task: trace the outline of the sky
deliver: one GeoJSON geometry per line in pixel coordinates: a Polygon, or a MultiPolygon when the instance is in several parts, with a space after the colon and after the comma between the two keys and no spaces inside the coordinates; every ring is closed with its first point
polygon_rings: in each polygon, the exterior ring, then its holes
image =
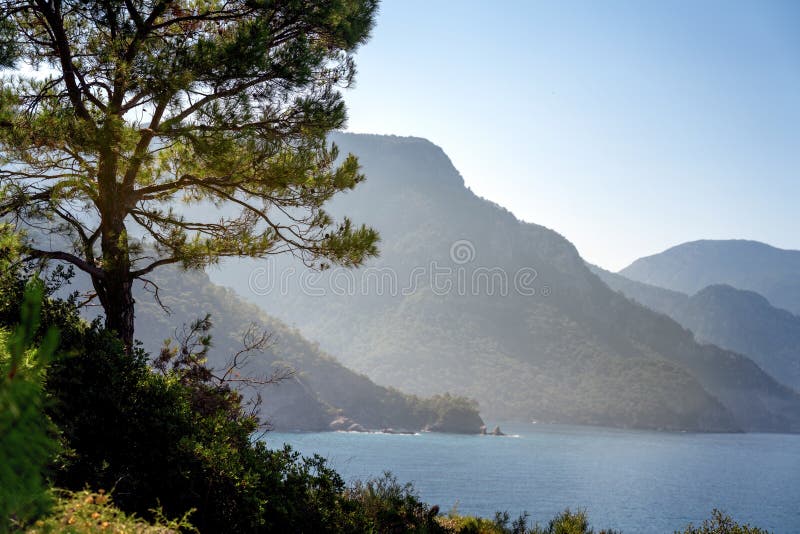
{"type": "Polygon", "coordinates": [[[358,73],[355,86],[344,93],[349,110],[348,131],[424,137],[443,148],[474,192],[511,210],[520,219],[550,227],[572,241],[586,260],[616,271],[638,258],[693,239],[755,239],[783,248],[800,248],[800,2],[752,1],[525,1],[384,0],[372,40],[357,52],[358,73]]]}

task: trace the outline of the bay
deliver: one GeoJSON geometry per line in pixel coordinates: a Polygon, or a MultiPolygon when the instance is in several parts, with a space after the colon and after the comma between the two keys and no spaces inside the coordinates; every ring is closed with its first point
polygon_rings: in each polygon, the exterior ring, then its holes
{"type": "Polygon", "coordinates": [[[287,443],[305,455],[317,453],[327,458],[347,482],[377,476],[388,469],[402,482],[412,482],[423,500],[447,511],[455,506],[460,513],[492,517],[496,511],[509,511],[513,517],[526,510],[533,520],[543,524],[566,507],[586,510],[594,528],[615,528],[627,532],[671,532],[710,517],[712,508],[719,508],[738,520],[779,533],[800,532],[800,435],[767,434],[708,434],[652,432],[575,426],[509,423],[500,426],[510,435],[499,437],[426,433],[411,435],[371,433],[269,433],[265,439],[272,448],[287,443]]]}

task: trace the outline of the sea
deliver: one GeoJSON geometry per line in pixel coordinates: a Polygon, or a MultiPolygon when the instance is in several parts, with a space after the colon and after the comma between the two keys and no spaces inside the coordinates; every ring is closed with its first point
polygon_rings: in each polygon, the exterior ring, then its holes
{"type": "Polygon", "coordinates": [[[547,521],[566,508],[586,511],[594,529],[613,528],[626,533],[669,533],[684,529],[690,522],[698,526],[716,507],[737,520],[778,533],[800,533],[800,435],[748,433],[738,434],[672,433],[562,425],[507,423],[500,425],[506,436],[459,435],[435,433],[400,434],[335,432],[307,433],[268,433],[264,439],[273,448],[287,443],[305,455],[320,454],[350,483],[390,472],[401,482],[412,482],[422,500],[439,506],[443,513],[455,509],[460,513],[493,518],[496,512],[508,511],[513,518],[526,511],[531,521],[546,525],[547,521]]]}

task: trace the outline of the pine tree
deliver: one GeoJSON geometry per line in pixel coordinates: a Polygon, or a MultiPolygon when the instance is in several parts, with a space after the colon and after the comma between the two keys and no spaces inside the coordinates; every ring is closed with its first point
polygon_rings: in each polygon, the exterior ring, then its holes
{"type": "Polygon", "coordinates": [[[134,339],[134,304],[131,285],[162,265],[179,264],[186,268],[201,268],[230,256],[263,257],[288,250],[312,266],[357,265],[376,252],[377,232],[347,219],[335,222],[322,207],[334,194],[355,187],[363,178],[356,159],[350,154],[337,165],[337,149],[327,144],[326,134],[345,125],[345,108],[339,89],[352,83],[355,71],[353,52],[368,39],[377,8],[377,0],[186,0],[0,1],[0,64],[28,67],[5,71],[0,94],[0,214],[22,225],[46,223],[48,231],[57,233],[68,245],[51,247],[29,242],[29,258],[64,261],[89,274],[106,316],[106,326],[116,331],[129,349],[134,339]],[[198,203],[211,208],[189,212],[175,208],[181,203],[198,203]],[[143,242],[130,238],[141,233],[143,242]]]}

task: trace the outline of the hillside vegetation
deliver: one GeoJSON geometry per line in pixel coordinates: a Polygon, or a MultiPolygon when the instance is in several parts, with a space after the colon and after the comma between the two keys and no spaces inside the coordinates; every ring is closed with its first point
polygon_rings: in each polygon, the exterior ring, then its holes
{"type": "Polygon", "coordinates": [[[254,286],[263,263],[231,262],[211,272],[212,280],[230,286],[271,313],[291,323],[347,365],[382,384],[425,395],[449,391],[477,399],[488,417],[611,425],[627,427],[702,430],[800,430],[800,400],[795,393],[777,383],[748,358],[711,346],[698,345],[690,332],[668,318],[613,292],[589,270],[571,243],[550,229],[517,220],[510,212],[473,194],[442,150],[424,139],[342,134],[332,136],[343,152],[358,155],[368,180],[359,189],[334,200],[332,212],[351,214],[356,222],[368,221],[382,233],[381,257],[349,275],[335,270],[318,276],[312,285],[301,277],[302,267],[283,258],[269,264],[275,277],[287,278],[286,288],[254,286]],[[480,269],[506,277],[509,289],[504,296],[497,285],[492,293],[486,275],[475,275],[480,269]],[[449,268],[450,289],[432,282],[432,272],[449,268]],[[514,278],[527,273],[523,291],[516,290],[514,278]],[[480,287],[459,289],[459,275],[480,287]],[[396,291],[386,279],[396,281],[396,291]]]}
{"type": "Polygon", "coordinates": [[[619,274],[611,273],[595,267],[591,269],[611,287],[628,297],[656,311],[666,314],[694,333],[699,342],[713,344],[746,355],[779,382],[800,392],[800,317],[782,309],[772,306],[766,298],[754,292],[735,288],[724,284],[709,286],[690,296],[686,294],[630,280],[619,274]]]}
{"type": "MultiPolygon", "coordinates": [[[[210,313],[212,324],[212,347],[208,355],[212,367],[223,368],[233,354],[242,349],[244,338],[248,331],[267,333],[272,338],[265,348],[250,355],[243,373],[247,376],[264,377],[287,370],[294,371],[294,375],[278,383],[256,388],[244,389],[246,394],[263,396],[261,415],[273,428],[281,430],[374,430],[417,431],[425,429],[447,432],[478,433],[483,423],[476,403],[465,398],[444,394],[425,398],[405,394],[396,389],[377,385],[366,376],[351,371],[303,337],[299,332],[238,297],[233,291],[212,284],[205,273],[197,271],[183,271],[177,268],[164,268],[150,277],[158,285],[161,304],[142,286],[137,287],[137,337],[142,340],[144,349],[152,355],[158,355],[164,339],[181,337],[184,326],[210,313]]],[[[69,289],[79,289],[86,282],[78,278],[69,289]]]]}

